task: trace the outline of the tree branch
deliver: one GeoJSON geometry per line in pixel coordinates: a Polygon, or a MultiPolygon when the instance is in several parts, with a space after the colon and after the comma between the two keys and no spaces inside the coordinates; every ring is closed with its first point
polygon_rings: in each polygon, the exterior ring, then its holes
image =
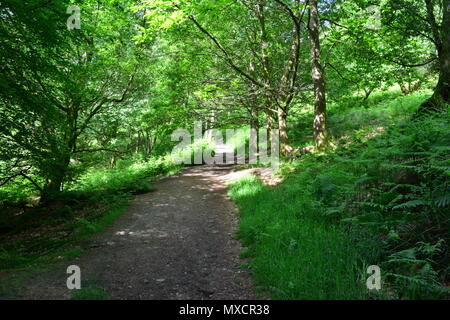
{"type": "Polygon", "coordinates": [[[80,136],[87,127],[92,118],[99,112],[104,104],[108,102],[114,102],[116,103],[123,102],[134,80],[135,75],[137,70],[137,67],[136,67],[127,84],[120,98],[102,98],[89,114],[88,116],[83,123],[79,128],[78,132],[76,133],[76,137],[80,136]]]}
{"type": "Polygon", "coordinates": [[[4,186],[5,185],[10,181],[19,176],[21,176],[21,173],[20,172],[18,173],[6,178],[3,182],[0,183],[0,187],[4,186]]]}
{"type": "Polygon", "coordinates": [[[346,81],[350,82],[357,85],[357,82],[355,80],[351,79],[345,78],[338,69],[334,67],[331,63],[328,62],[324,65],[326,66],[330,66],[339,76],[341,78],[346,81]]]}
{"type": "Polygon", "coordinates": [[[86,149],[76,150],[75,153],[93,152],[104,151],[110,152],[118,154],[122,154],[123,152],[117,150],[105,148],[98,148],[94,149],[86,149]]]}
{"type": "Polygon", "coordinates": [[[26,174],[27,171],[31,169],[32,166],[31,165],[27,168],[7,178],[2,182],[0,183],[0,187],[5,185],[12,180],[20,176],[21,176],[30,181],[35,187],[37,189],[42,192],[42,188],[31,178],[27,175],[26,174]]]}
{"type": "Polygon", "coordinates": [[[120,98],[107,99],[107,102],[114,102],[118,103],[119,102],[123,102],[134,80],[137,69],[136,67],[130,78],[120,98]]]}
{"type": "Polygon", "coordinates": [[[41,192],[44,190],[31,178],[25,174],[26,173],[21,172],[21,176],[22,176],[26,179],[30,181],[36,188],[38,190],[41,192]]]}
{"type": "Polygon", "coordinates": [[[395,64],[405,67],[409,67],[411,68],[424,66],[429,64],[437,60],[437,57],[433,57],[433,58],[422,63],[414,64],[407,64],[397,61],[391,59],[386,56],[383,56],[384,59],[395,64]]]}
{"type": "Polygon", "coordinates": [[[346,26],[340,24],[328,18],[325,18],[319,15],[320,19],[320,20],[324,21],[328,21],[330,23],[340,27],[348,30],[349,28],[346,26]]]}
{"type": "Polygon", "coordinates": [[[292,42],[291,51],[291,55],[285,69],[282,79],[280,88],[283,93],[287,95],[285,105],[288,105],[292,100],[294,96],[293,88],[294,88],[297,77],[298,69],[298,65],[300,57],[300,49],[301,27],[301,22],[306,11],[306,8],[309,1],[306,1],[303,11],[298,18],[291,8],[287,4],[280,0],[274,0],[279,4],[287,11],[293,22],[294,26],[294,36],[292,42]]]}
{"type": "Polygon", "coordinates": [[[261,87],[265,87],[266,86],[259,81],[237,66],[234,62],[229,53],[222,45],[211,33],[201,26],[199,22],[192,16],[194,15],[189,15],[189,19],[196,25],[199,30],[210,38],[221,52],[225,55],[225,59],[232,68],[240,74],[249,80],[256,85],[261,87]]]}

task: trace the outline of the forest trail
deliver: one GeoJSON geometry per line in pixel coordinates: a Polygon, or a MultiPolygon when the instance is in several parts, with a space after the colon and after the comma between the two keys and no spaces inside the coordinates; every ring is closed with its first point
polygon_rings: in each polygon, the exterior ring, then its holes
{"type": "MultiPolygon", "coordinates": [[[[254,299],[250,276],[238,266],[243,262],[239,258],[240,242],[234,238],[237,225],[237,218],[235,206],[227,196],[226,182],[239,176],[239,172],[233,172],[233,166],[225,165],[210,166],[204,165],[187,168],[172,176],[163,179],[155,184],[156,191],[137,196],[126,213],[112,223],[108,228],[85,241],[82,246],[87,249],[80,258],[73,260],[44,271],[39,271],[19,283],[18,287],[11,287],[11,294],[18,299],[69,299],[73,293],[66,286],[67,275],[66,268],[73,264],[81,268],[81,287],[97,286],[105,289],[109,298],[114,299],[254,299]]],[[[14,273],[15,278],[20,278],[20,274],[14,273]]]]}

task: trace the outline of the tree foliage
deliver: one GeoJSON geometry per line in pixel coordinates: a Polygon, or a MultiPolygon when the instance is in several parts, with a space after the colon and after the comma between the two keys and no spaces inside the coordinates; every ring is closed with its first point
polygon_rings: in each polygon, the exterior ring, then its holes
{"type": "Polygon", "coordinates": [[[132,179],[138,179],[137,187],[144,185],[142,172],[154,175],[168,172],[171,167],[166,157],[176,144],[170,136],[178,128],[193,129],[195,120],[203,122],[202,130],[238,128],[266,129],[268,133],[279,131],[281,155],[290,161],[312,151],[317,155],[316,179],[309,177],[308,193],[300,193],[323,209],[327,217],[372,231],[386,241],[382,244],[393,285],[408,286],[408,295],[418,297],[416,283],[425,296],[423,284],[427,277],[445,279],[442,254],[436,253],[437,259],[427,251],[448,252],[448,244],[442,230],[449,226],[444,213],[449,204],[448,191],[447,142],[445,113],[449,104],[450,0],[69,0],[8,0],[0,2],[0,196],[0,207],[7,199],[29,201],[35,194],[44,206],[76,186],[97,185],[85,176],[91,174],[94,180],[103,175],[91,172],[110,172],[110,188],[132,190],[132,179]],[[382,120],[369,118],[377,95],[398,88],[405,97],[429,86],[433,86],[433,94],[416,106],[416,121],[407,122],[404,128],[393,123],[410,116],[406,113],[383,125],[382,130],[392,126],[390,133],[371,143],[359,144],[369,126],[382,120]],[[68,30],[69,6],[79,6],[81,20],[80,29],[68,30]],[[353,131],[346,136],[358,136],[350,148],[342,147],[340,131],[346,125],[353,131]],[[364,118],[334,121],[348,106],[364,118]],[[120,176],[120,172],[134,172],[133,163],[144,168],[129,179],[120,176]],[[350,172],[352,185],[334,181],[345,175],[342,170],[350,172]],[[327,170],[330,161],[349,161],[350,166],[330,165],[336,172],[327,170]],[[417,272],[408,272],[404,259],[417,264],[417,272]],[[444,121],[432,117],[437,110],[444,121]],[[365,211],[356,215],[355,207],[365,211]]]}

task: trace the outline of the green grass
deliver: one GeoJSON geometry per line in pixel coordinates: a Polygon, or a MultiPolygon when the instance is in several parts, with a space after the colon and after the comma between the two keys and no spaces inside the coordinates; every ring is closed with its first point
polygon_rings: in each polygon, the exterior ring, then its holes
{"type": "MultiPolygon", "coordinates": [[[[241,252],[241,257],[250,259],[251,269],[260,288],[269,292],[274,299],[441,299],[450,294],[446,285],[450,278],[449,268],[448,207],[450,203],[448,191],[449,164],[448,157],[449,144],[448,113],[419,121],[411,121],[409,118],[430,94],[425,91],[402,97],[389,92],[374,96],[375,102],[366,106],[332,106],[329,120],[335,146],[324,152],[301,156],[298,160],[282,164],[280,172],[287,179],[276,187],[265,186],[253,176],[246,177],[231,185],[229,193],[240,209],[241,220],[238,234],[247,248],[241,252]],[[365,289],[368,265],[379,265],[382,270],[382,292],[375,292],[365,289]]],[[[303,136],[301,143],[309,143],[303,136]]],[[[300,126],[291,130],[304,130],[300,126]]]]}
{"type": "Polygon", "coordinates": [[[93,168],[89,170],[66,188],[69,191],[82,192],[80,193],[105,191],[108,192],[123,192],[138,193],[148,191],[152,191],[152,187],[147,181],[160,175],[168,175],[178,171],[181,167],[176,165],[168,158],[159,158],[146,161],[141,161],[137,162],[131,161],[122,161],[118,163],[117,168],[112,169],[106,168],[93,168]]]}
{"type": "Polygon", "coordinates": [[[181,163],[187,165],[196,165],[202,163],[196,163],[195,155],[198,154],[202,155],[205,151],[209,150],[213,156],[215,146],[211,142],[204,138],[200,139],[196,139],[192,143],[176,150],[174,149],[171,154],[169,160],[177,163],[181,163]]]}
{"type": "Polygon", "coordinates": [[[82,288],[77,290],[73,290],[73,291],[71,299],[74,300],[106,300],[108,299],[108,295],[105,289],[94,285],[92,285],[85,288],[82,288]]]}
{"type": "Polygon", "coordinates": [[[331,224],[320,214],[308,198],[304,196],[304,191],[296,179],[290,179],[276,188],[263,186],[255,177],[245,177],[232,185],[229,193],[240,209],[241,221],[238,234],[244,245],[249,247],[241,256],[251,258],[252,271],[258,284],[271,293],[273,299],[361,299],[367,296],[365,287],[363,255],[355,250],[351,239],[347,234],[345,228],[331,224]]]}
{"type": "MultiPolygon", "coordinates": [[[[361,97],[349,97],[339,102],[328,103],[327,110],[328,115],[327,124],[333,140],[338,140],[346,136],[353,135],[357,129],[363,132],[372,132],[379,128],[383,128],[405,119],[415,112],[419,105],[431,95],[432,91],[428,90],[422,90],[407,96],[403,96],[400,90],[393,89],[386,91],[373,93],[365,106],[361,102],[361,97]]],[[[292,145],[296,147],[303,147],[313,145],[312,130],[313,107],[302,110],[301,115],[291,122],[289,136],[292,145]]]]}

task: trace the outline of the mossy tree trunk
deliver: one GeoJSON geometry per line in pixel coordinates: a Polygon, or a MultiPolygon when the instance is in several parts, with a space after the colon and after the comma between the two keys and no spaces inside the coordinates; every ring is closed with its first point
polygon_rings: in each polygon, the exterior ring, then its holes
{"type": "Polygon", "coordinates": [[[450,0],[442,0],[442,7],[443,17],[441,25],[438,24],[434,12],[433,2],[430,0],[425,0],[427,11],[427,20],[431,28],[435,45],[438,53],[439,69],[439,78],[438,83],[431,98],[430,98],[421,105],[418,111],[419,114],[427,113],[445,110],[450,102],[450,0]]]}

